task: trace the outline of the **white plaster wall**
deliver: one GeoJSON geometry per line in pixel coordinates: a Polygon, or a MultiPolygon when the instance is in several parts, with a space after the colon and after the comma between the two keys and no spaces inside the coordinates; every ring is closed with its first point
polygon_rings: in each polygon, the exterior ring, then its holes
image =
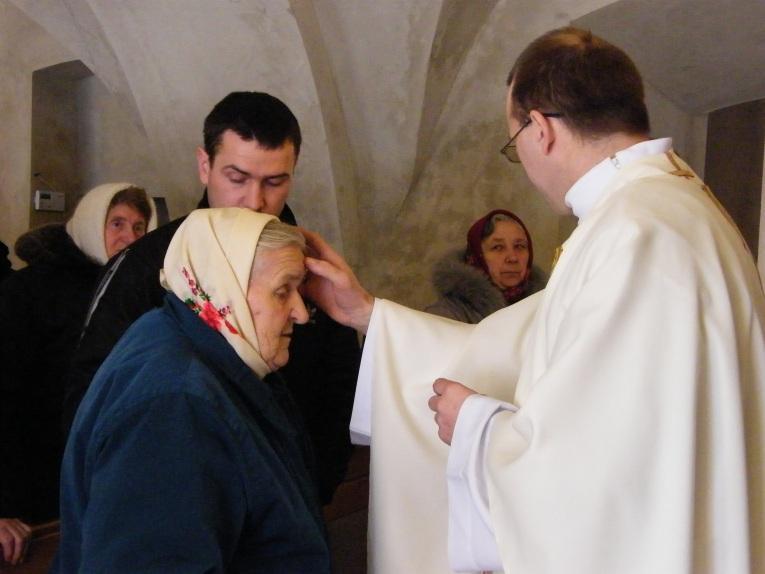
{"type": "Polygon", "coordinates": [[[703,178],[704,169],[704,155],[706,144],[706,130],[707,114],[693,115],[685,112],[649,84],[645,82],[646,101],[651,121],[652,137],[672,137],[675,151],[703,178]]]}
{"type": "MultiPolygon", "coordinates": [[[[290,203],[301,222],[322,232],[329,240],[342,249],[333,177],[320,108],[303,42],[288,2],[273,0],[230,2],[199,0],[164,0],[160,2],[129,0],[117,3],[105,0],[14,0],[25,12],[52,29],[74,54],[91,68],[147,138],[147,148],[154,165],[154,175],[150,178],[167,198],[171,216],[181,215],[194,207],[201,196],[193,150],[201,143],[202,121],[214,104],[232,90],[264,90],[283,99],[300,120],[305,142],[299,162],[290,203]]],[[[104,133],[103,138],[120,139],[120,132],[104,133]]]]}
{"type": "MultiPolygon", "coordinates": [[[[572,219],[554,216],[529,182],[520,166],[511,166],[497,153],[508,137],[504,118],[505,76],[515,57],[529,41],[548,29],[568,24],[615,2],[611,0],[487,0],[474,8],[462,0],[161,0],[1,0],[0,47],[2,71],[9,80],[0,89],[0,102],[12,101],[18,113],[0,112],[18,137],[29,122],[24,83],[34,68],[73,58],[81,59],[97,77],[80,88],[89,111],[81,119],[82,130],[88,135],[83,181],[128,178],[167,198],[172,217],[189,211],[200,197],[193,149],[201,143],[202,120],[214,103],[231,90],[259,89],[281,97],[296,112],[305,136],[291,203],[301,223],[322,232],[332,243],[352,256],[365,283],[376,293],[419,307],[431,301],[430,268],[443,251],[462,244],[468,224],[491,208],[504,207],[519,212],[534,236],[536,263],[548,270],[553,251],[572,229],[572,219]]],[[[700,173],[703,167],[706,117],[686,115],[676,104],[649,86],[648,99],[655,135],[672,135],[679,150],[700,173]]],[[[0,140],[0,188],[2,238],[9,242],[25,227],[22,219],[4,214],[25,212],[28,203],[9,186],[11,172],[21,175],[28,194],[28,150],[22,138],[0,140]]]]}
{"type": "Polygon", "coordinates": [[[203,119],[215,103],[232,90],[264,90],[284,100],[299,119],[305,140],[290,203],[301,221],[319,230],[337,244],[340,238],[334,194],[334,185],[314,83],[297,26],[286,1],[268,0],[224,4],[202,0],[167,0],[149,4],[140,1],[96,2],[91,4],[109,39],[130,86],[151,146],[150,151],[160,169],[158,173],[173,217],[193,209],[200,196],[193,150],[200,144],[203,119]]]}
{"type": "MultiPolygon", "coordinates": [[[[0,141],[0,238],[12,253],[14,243],[18,236],[28,229],[30,201],[32,72],[37,69],[72,59],[71,54],[42,28],[5,0],[0,0],[0,69],[3,79],[0,83],[0,123],[2,130],[0,141]]],[[[11,260],[15,269],[19,268],[22,263],[13,254],[11,260]]]]}
{"type": "MultiPolygon", "coordinates": [[[[758,253],[758,267],[760,275],[760,279],[765,289],[765,156],[763,162],[762,187],[759,234],[758,253]]],[[[765,146],[762,147],[765,151],[765,146]]]]}
{"type": "Polygon", "coordinates": [[[135,123],[134,118],[96,76],[92,76],[79,82],[77,87],[79,147],[78,153],[82,187],[81,194],[96,186],[109,181],[127,181],[145,189],[151,196],[163,196],[164,192],[158,172],[158,166],[151,154],[148,140],[142,126],[135,123]]]}
{"type": "Polygon", "coordinates": [[[366,225],[371,224],[376,230],[386,227],[409,186],[416,155],[417,139],[430,52],[441,2],[412,2],[408,0],[362,0],[355,2],[344,0],[323,0],[316,12],[340,88],[340,96],[347,119],[351,144],[359,171],[359,194],[364,200],[359,207],[366,225]]]}
{"type": "Polygon", "coordinates": [[[463,61],[432,135],[428,161],[418,179],[411,182],[405,197],[390,219],[391,225],[378,237],[374,255],[363,269],[366,281],[380,294],[416,307],[423,307],[435,298],[430,279],[433,264],[448,250],[464,245],[466,230],[473,221],[491,209],[501,207],[516,211],[528,226],[534,242],[535,261],[545,270],[549,270],[554,250],[571,230],[571,220],[554,215],[531,185],[521,167],[511,165],[498,153],[508,137],[505,115],[506,77],[513,61],[529,41],[550,28],[566,25],[579,14],[595,9],[607,2],[592,0],[588,2],[550,1],[542,4],[530,1],[500,1],[492,11],[463,61]]]}

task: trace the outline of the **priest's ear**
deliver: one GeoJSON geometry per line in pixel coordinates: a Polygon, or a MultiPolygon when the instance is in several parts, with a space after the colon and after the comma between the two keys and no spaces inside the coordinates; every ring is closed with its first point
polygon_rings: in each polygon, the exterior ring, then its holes
{"type": "Polygon", "coordinates": [[[537,110],[532,110],[529,114],[529,118],[531,122],[527,129],[531,131],[531,137],[532,145],[536,145],[541,153],[545,156],[549,154],[558,136],[557,131],[561,120],[557,117],[551,117],[537,110]]]}

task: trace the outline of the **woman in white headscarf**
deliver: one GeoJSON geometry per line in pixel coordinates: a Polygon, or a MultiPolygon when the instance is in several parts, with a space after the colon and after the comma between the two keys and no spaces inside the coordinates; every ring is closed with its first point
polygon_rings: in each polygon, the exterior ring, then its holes
{"type": "Polygon", "coordinates": [[[15,517],[30,523],[44,522],[58,516],[58,473],[62,451],[61,424],[64,376],[100,272],[107,259],[152,228],[156,226],[152,201],[143,190],[130,183],[111,183],[98,186],[83,196],[68,222],[45,225],[23,234],[15,244],[16,255],[28,264],[0,284],[0,326],[4,334],[0,342],[0,362],[3,374],[0,384],[0,517],[15,517]]]}
{"type": "Polygon", "coordinates": [[[303,235],[274,217],[240,208],[195,210],[178,229],[167,252],[161,278],[168,292],[164,307],[149,312],[132,325],[100,368],[81,404],[70,434],[62,469],[61,546],[54,571],[271,572],[330,572],[329,553],[312,472],[311,451],[296,408],[281,378],[273,371],[287,363],[293,325],[307,322],[309,316],[298,291],[305,275],[303,235]]]}

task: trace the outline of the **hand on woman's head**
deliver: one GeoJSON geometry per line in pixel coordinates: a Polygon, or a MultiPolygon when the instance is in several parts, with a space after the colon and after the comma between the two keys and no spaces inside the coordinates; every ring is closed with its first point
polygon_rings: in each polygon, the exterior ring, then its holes
{"type": "Polygon", "coordinates": [[[302,289],[303,293],[336,321],[366,334],[374,304],[374,297],[364,289],[348,264],[319,234],[300,228],[306,238],[309,255],[305,260],[309,273],[308,279],[302,289]]]}

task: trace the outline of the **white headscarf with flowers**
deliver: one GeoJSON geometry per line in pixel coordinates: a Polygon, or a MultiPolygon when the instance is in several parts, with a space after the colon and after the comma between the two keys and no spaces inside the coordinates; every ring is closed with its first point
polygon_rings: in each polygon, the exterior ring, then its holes
{"type": "Polygon", "coordinates": [[[246,297],[257,244],[263,229],[269,221],[276,220],[276,216],[255,212],[242,207],[200,209],[192,212],[176,231],[166,254],[160,277],[163,286],[182,300],[208,325],[222,334],[238,355],[258,376],[262,377],[270,371],[260,354],[255,328],[246,297]]]}
{"type": "MultiPolygon", "coordinates": [[[[66,224],[66,231],[80,250],[100,265],[104,265],[108,260],[105,241],[105,228],[110,202],[117,193],[126,189],[138,187],[131,183],[107,183],[95,187],[83,195],[76,207],[74,212],[66,224]]],[[[147,193],[147,198],[152,209],[151,219],[147,223],[147,232],[157,228],[157,211],[153,200],[147,193]]]]}

